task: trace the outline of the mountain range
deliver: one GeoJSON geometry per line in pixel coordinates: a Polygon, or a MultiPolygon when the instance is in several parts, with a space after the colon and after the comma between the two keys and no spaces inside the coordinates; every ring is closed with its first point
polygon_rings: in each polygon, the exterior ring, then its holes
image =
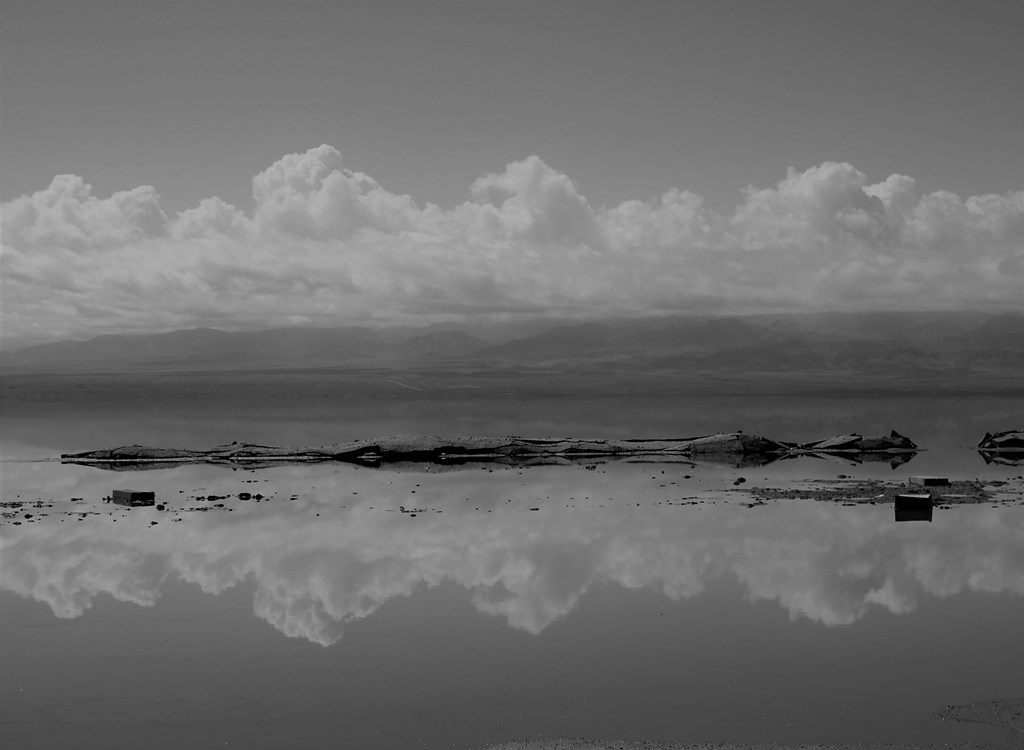
{"type": "Polygon", "coordinates": [[[234,371],[401,366],[406,369],[467,368],[480,373],[493,370],[606,372],[610,373],[841,374],[968,377],[985,376],[1013,377],[1024,371],[1024,314],[886,312],[726,317],[681,317],[533,324],[533,329],[483,325],[467,329],[452,325],[421,328],[303,327],[234,332],[201,328],[164,333],[103,335],[86,341],[61,341],[0,353],[0,373],[66,373],[234,371]]]}

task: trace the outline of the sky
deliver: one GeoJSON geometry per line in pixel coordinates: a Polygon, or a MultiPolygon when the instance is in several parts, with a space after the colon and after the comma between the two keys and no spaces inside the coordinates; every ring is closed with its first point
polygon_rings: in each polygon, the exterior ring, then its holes
{"type": "Polygon", "coordinates": [[[839,309],[1023,309],[1024,305],[1024,66],[1019,49],[1024,3],[1009,1],[886,0],[607,2],[603,0],[405,2],[5,0],[0,4],[0,154],[2,347],[112,333],[210,326],[228,329],[296,325],[385,324],[502,317],[596,318],[601,316],[839,309]]]}

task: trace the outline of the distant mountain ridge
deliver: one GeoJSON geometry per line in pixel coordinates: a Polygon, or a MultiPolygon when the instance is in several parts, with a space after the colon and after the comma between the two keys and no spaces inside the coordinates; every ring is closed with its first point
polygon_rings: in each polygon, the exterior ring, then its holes
{"type": "Polygon", "coordinates": [[[105,335],[86,341],[62,341],[0,354],[0,372],[120,372],[326,368],[371,366],[438,367],[557,369],[618,372],[799,373],[817,372],[901,374],[996,372],[1006,375],[1024,372],[1024,314],[957,313],[842,313],[733,317],[682,317],[576,323],[554,322],[539,332],[502,339],[477,326],[487,339],[452,326],[432,326],[428,328],[303,327],[234,332],[202,328],[147,335],[133,334],[105,335]]]}
{"type": "Polygon", "coordinates": [[[362,327],[321,328],[296,327],[240,332],[229,332],[208,328],[189,329],[149,335],[130,334],[101,336],[84,342],[69,341],[35,346],[0,355],[0,367],[24,369],[37,368],[105,371],[122,367],[137,369],[231,369],[243,367],[335,366],[363,361],[462,355],[487,346],[486,342],[459,331],[436,331],[410,336],[393,330],[362,327]]]}

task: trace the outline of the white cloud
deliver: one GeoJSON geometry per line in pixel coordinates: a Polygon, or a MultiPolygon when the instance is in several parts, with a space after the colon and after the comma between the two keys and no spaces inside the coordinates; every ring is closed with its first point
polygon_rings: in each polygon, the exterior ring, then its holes
{"type": "Polygon", "coordinates": [[[588,317],[686,310],[750,312],[764,309],[1021,307],[1024,278],[1024,192],[964,198],[942,190],[920,196],[913,178],[895,174],[873,185],[851,164],[828,162],[801,172],[793,169],[773,188],[751,189],[730,217],[709,210],[695,193],[672,189],[649,201],[630,200],[609,208],[593,208],[570,178],[533,155],[473,182],[470,200],[449,210],[388,191],[367,175],[345,169],[340,152],[327,145],[283,158],[253,178],[254,208],[248,213],[213,197],[171,219],[163,213],[156,191],[147,185],[99,199],[79,176],[59,175],[48,188],[3,205],[2,301],[6,344],[128,330],[159,330],[196,326],[271,326],[298,319],[326,325],[365,320],[405,322],[484,314],[588,317]]]}
{"type": "Polygon", "coordinates": [[[396,234],[412,227],[419,212],[411,198],[392,194],[384,190],[368,175],[343,169],[341,153],[329,146],[323,145],[300,155],[294,154],[286,156],[253,179],[253,194],[257,205],[255,216],[258,227],[264,234],[277,235],[284,239],[343,240],[359,229],[373,228],[385,233],[396,234]]]}
{"type": "Polygon", "coordinates": [[[221,237],[239,240],[250,239],[255,236],[255,230],[250,219],[232,205],[215,197],[202,200],[197,207],[183,211],[171,227],[171,236],[180,241],[199,240],[221,237]]]}
{"type": "Polygon", "coordinates": [[[502,174],[490,174],[475,181],[471,190],[475,203],[463,205],[466,213],[478,212],[488,218],[481,224],[491,231],[492,239],[517,239],[547,247],[568,248],[581,245],[596,247],[603,245],[603,239],[598,229],[594,214],[571,180],[547,165],[538,156],[531,156],[522,161],[510,163],[502,174]]]}

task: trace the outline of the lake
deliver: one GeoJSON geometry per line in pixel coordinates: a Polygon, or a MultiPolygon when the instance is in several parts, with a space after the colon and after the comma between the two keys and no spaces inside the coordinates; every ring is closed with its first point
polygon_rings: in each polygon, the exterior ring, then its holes
{"type": "Polygon", "coordinates": [[[8,747],[242,747],[478,748],[515,738],[575,736],[703,742],[1010,742],[1012,735],[996,727],[944,722],[931,715],[943,705],[1021,696],[1024,652],[1015,645],[1024,629],[1024,511],[1018,489],[1021,465],[988,465],[973,448],[984,432],[1024,425],[1024,399],[975,397],[819,398],[737,396],[687,399],[330,400],[4,403],[1,450],[5,517],[0,527],[1,746],[8,747]],[[233,440],[285,445],[311,445],[397,433],[674,437],[738,428],[785,440],[807,440],[850,431],[877,434],[896,428],[926,449],[901,466],[804,458],[759,466],[616,463],[523,469],[485,466],[372,468],[331,464],[268,467],[253,471],[205,465],[119,473],[47,460],[61,453],[133,443],[202,448],[233,440]],[[1018,494],[1008,502],[936,510],[932,523],[894,523],[893,507],[784,500],[753,505],[747,488],[842,475],[893,480],[929,473],[1006,482],[1018,494]],[[151,489],[166,509],[122,508],[101,501],[115,487],[151,489]]]}

